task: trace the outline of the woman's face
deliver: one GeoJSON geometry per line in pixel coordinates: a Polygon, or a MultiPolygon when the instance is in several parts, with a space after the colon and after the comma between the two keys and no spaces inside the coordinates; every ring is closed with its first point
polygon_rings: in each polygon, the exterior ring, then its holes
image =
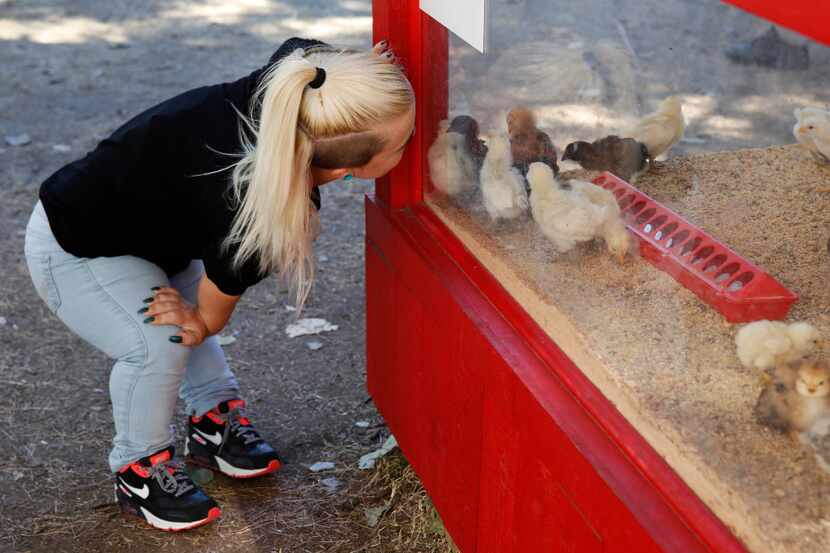
{"type": "Polygon", "coordinates": [[[377,127],[376,131],[384,140],[385,147],[362,167],[356,168],[351,171],[354,177],[364,179],[372,179],[379,178],[385,175],[400,162],[405,148],[414,134],[415,126],[415,108],[414,103],[406,113],[377,127]]]}

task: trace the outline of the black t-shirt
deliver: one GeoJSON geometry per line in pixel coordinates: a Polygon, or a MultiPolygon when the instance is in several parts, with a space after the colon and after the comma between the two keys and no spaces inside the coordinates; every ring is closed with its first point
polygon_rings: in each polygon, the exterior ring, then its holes
{"type": "MultiPolygon", "coordinates": [[[[223,252],[220,246],[228,235],[236,212],[231,203],[232,183],[230,165],[239,159],[242,151],[238,111],[248,115],[252,96],[265,69],[296,49],[325,44],[320,41],[291,38],[280,47],[266,66],[236,81],[193,89],[156,105],[131,119],[84,157],[61,168],[42,184],[39,195],[58,243],[66,251],[79,257],[134,255],[152,261],[170,275],[185,269],[192,259],[203,259],[208,278],[225,294],[238,295],[267,276],[259,272],[259,259],[255,255],[236,271],[231,267],[235,246],[223,252]]],[[[311,198],[316,207],[320,207],[319,189],[312,188],[311,198]]]]}

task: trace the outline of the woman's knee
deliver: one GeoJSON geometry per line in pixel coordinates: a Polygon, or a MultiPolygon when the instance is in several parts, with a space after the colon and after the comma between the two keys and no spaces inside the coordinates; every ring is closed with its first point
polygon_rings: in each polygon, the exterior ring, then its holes
{"type": "Polygon", "coordinates": [[[169,340],[170,336],[176,333],[176,328],[172,326],[155,326],[148,324],[144,325],[143,337],[146,347],[143,363],[147,369],[151,369],[155,371],[184,374],[191,351],[189,347],[174,343],[169,340]]]}

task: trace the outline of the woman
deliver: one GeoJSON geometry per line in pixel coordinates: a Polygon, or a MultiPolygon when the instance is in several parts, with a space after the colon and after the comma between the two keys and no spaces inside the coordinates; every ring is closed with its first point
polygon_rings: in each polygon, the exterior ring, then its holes
{"type": "Polygon", "coordinates": [[[25,255],[36,290],[49,307],[71,330],[115,360],[109,382],[116,434],[108,461],[115,476],[116,497],[121,507],[163,530],[184,530],[204,524],[220,516],[220,507],[190,480],[182,465],[173,462],[172,418],[178,392],[185,402],[189,417],[184,457],[235,478],[250,478],[276,471],[281,466],[276,452],[257,432],[247,417],[236,380],[215,337],[227,323],[243,291],[273,272],[289,285],[299,308],[304,303],[314,276],[312,245],[318,223],[319,185],[342,178],[377,178],[397,165],[414,130],[414,96],[410,85],[383,42],[370,53],[336,49],[321,42],[294,38],[283,44],[265,67],[238,81],[194,89],[164,102],[131,119],[85,157],[62,168],[44,182],[26,232],[25,255]]]}

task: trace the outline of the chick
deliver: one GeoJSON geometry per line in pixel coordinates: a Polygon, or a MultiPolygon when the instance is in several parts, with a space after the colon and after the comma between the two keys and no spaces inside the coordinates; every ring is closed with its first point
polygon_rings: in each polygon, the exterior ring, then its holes
{"type": "Polygon", "coordinates": [[[484,141],[479,138],[479,124],[473,117],[466,115],[455,116],[449,126],[448,132],[453,132],[461,134],[465,136],[468,149],[479,170],[482,165],[488,149],[484,141]]]}
{"type": "Polygon", "coordinates": [[[670,96],[662,101],[657,111],[644,117],[634,126],[626,131],[623,135],[645,144],[652,166],[657,157],[665,153],[682,138],[685,128],[685,122],[680,99],[676,96],[670,96]]]}
{"type": "Polygon", "coordinates": [[[580,164],[584,169],[600,171],[609,171],[620,178],[630,182],[641,172],[645,169],[650,161],[648,149],[645,145],[631,138],[621,138],[615,135],[611,135],[591,143],[579,141],[567,145],[561,160],[573,160],[580,164]]]}
{"type": "Polygon", "coordinates": [[[813,155],[818,162],[825,164],[830,164],[830,112],[816,108],[800,108],[793,111],[797,121],[793,129],[793,134],[798,142],[813,155]]]}
{"type": "Polygon", "coordinates": [[[762,391],[755,406],[755,414],[759,423],[789,434],[791,439],[796,442],[800,433],[808,433],[819,429],[819,423],[826,423],[830,413],[830,368],[825,361],[803,360],[793,364],[786,364],[775,367],[771,380],[762,391]]]}
{"type": "Polygon", "coordinates": [[[779,365],[795,362],[812,354],[821,344],[821,338],[816,328],[806,322],[799,322],[788,324],[782,322],[762,320],[747,324],[740,329],[736,335],[735,340],[737,348],[737,354],[744,367],[766,370],[779,365]]]}
{"type": "Polygon", "coordinates": [[[497,134],[489,140],[490,145],[481,170],[481,188],[484,206],[491,218],[496,221],[500,219],[512,219],[518,217],[528,209],[528,198],[523,178],[519,171],[514,167],[508,137],[503,134],[497,134]]]}
{"type": "Polygon", "coordinates": [[[514,165],[525,177],[527,173],[529,165],[534,162],[542,162],[550,166],[556,176],[559,171],[557,162],[558,156],[555,147],[547,134],[536,127],[535,117],[529,109],[522,107],[515,107],[507,114],[507,125],[514,165]]]}
{"type": "Polygon", "coordinates": [[[622,263],[630,246],[630,238],[620,217],[620,210],[612,194],[601,188],[583,181],[571,181],[568,189],[561,186],[556,180],[551,168],[543,163],[537,162],[530,165],[527,177],[532,191],[530,196],[531,212],[542,232],[553,244],[558,251],[566,252],[574,248],[577,243],[590,241],[598,237],[603,238],[609,251],[617,257],[622,263]]]}
{"type": "Polygon", "coordinates": [[[479,179],[479,174],[487,149],[483,141],[478,138],[478,123],[470,116],[457,116],[451,123],[445,120],[441,122],[438,135],[428,151],[428,159],[431,179],[436,188],[446,194],[453,196],[474,189],[479,179]]]}
{"type": "Polygon", "coordinates": [[[614,195],[609,191],[592,183],[573,179],[568,182],[568,187],[572,190],[585,196],[592,204],[608,207],[608,215],[601,230],[601,235],[610,253],[614,255],[622,265],[631,247],[631,237],[621,216],[619,205],[614,195]]]}

